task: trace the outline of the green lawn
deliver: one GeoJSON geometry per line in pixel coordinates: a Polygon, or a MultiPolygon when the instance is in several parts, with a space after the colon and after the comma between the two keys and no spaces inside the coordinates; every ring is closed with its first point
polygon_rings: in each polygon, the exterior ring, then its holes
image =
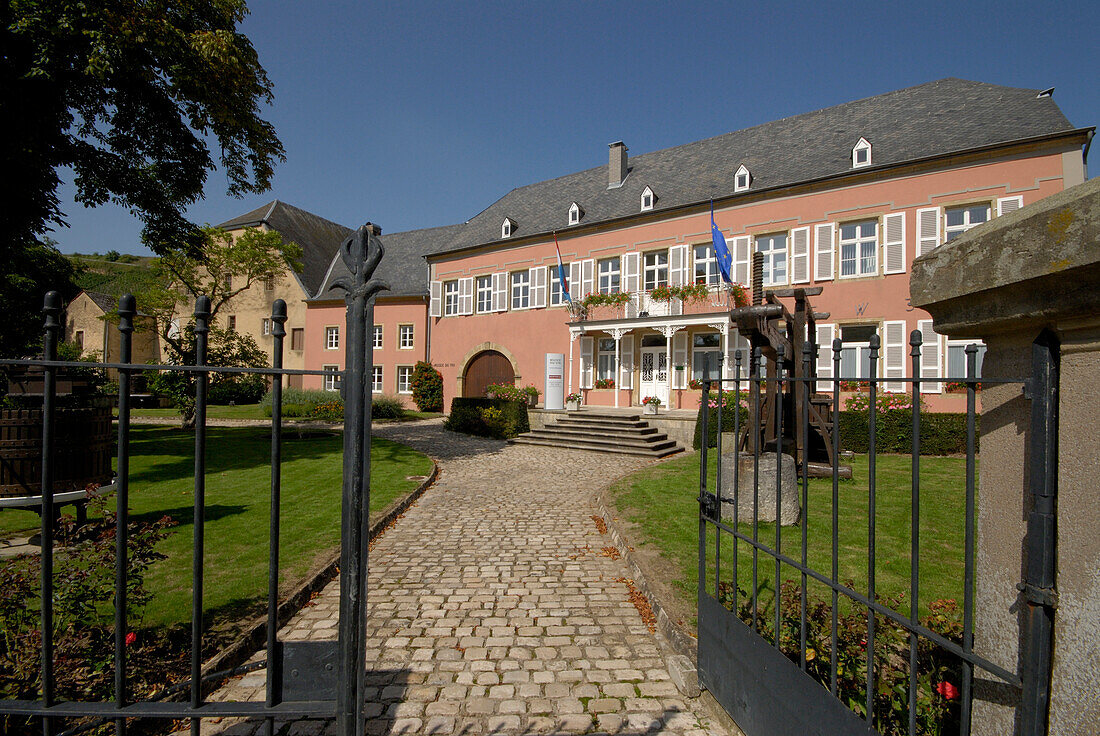
{"type": "MultiPolygon", "coordinates": [[[[251,404],[230,406],[226,405],[209,405],[207,412],[208,418],[217,419],[250,419],[267,420],[271,418],[264,415],[262,404],[251,404]]],[[[131,409],[131,417],[159,418],[174,419],[180,417],[176,408],[131,409]]],[[[444,414],[437,412],[406,411],[405,418],[413,420],[428,419],[439,417],[444,414]]],[[[398,420],[381,419],[375,418],[375,422],[386,423],[398,420]]],[[[304,420],[284,417],[284,423],[304,420]]]]}
{"type": "MultiPolygon", "coordinates": [[[[620,481],[611,489],[620,515],[637,524],[641,538],[629,540],[634,546],[653,546],[679,571],[673,585],[693,607],[697,595],[699,455],[694,453],[642,470],[620,481]]],[[[927,614],[929,602],[942,598],[962,599],[965,507],[965,460],[961,458],[921,457],[920,570],[920,611],[927,614]]],[[[876,507],[876,589],[881,596],[892,597],[910,594],[910,456],[878,456],[876,507]]],[[[866,594],[868,573],[868,457],[856,456],[853,462],[853,480],[839,482],[839,579],[853,581],[855,590],[866,594]]],[[[811,567],[828,575],[832,564],[832,479],[810,479],[807,517],[808,561],[811,567]]],[[[774,558],[761,551],[757,570],[761,601],[770,605],[775,575],[774,558]]],[[[781,528],[782,553],[799,560],[801,555],[801,525],[781,528]]],[[[737,578],[742,589],[752,590],[750,545],[739,543],[737,578]]],[[[732,580],[732,535],[722,533],[722,580],[732,580]]],[[[759,524],[758,539],[770,547],[775,547],[775,524],[759,524]]],[[[713,581],[714,536],[710,533],[707,540],[709,580],[713,581]]],[[[811,582],[812,593],[825,601],[830,596],[828,586],[811,582]]],[[[800,582],[799,571],[783,565],[781,579],[800,582]]],[[[751,537],[753,524],[740,523],[739,530],[751,537]]],[[[725,521],[732,524],[733,508],[726,504],[725,521]]],[[[713,484],[714,457],[711,453],[708,477],[713,484]]],[[[903,603],[900,610],[908,612],[908,603],[903,603]]]]}
{"type": "MultiPolygon", "coordinates": [[[[260,610],[266,595],[270,480],[270,431],[262,428],[208,428],[206,499],[204,604],[212,620],[233,620],[260,610]]],[[[151,568],[146,583],[155,596],[147,610],[145,625],[169,624],[190,619],[194,435],[171,427],[134,426],[131,438],[131,512],[134,517],[154,519],[168,513],[179,523],[158,549],[169,557],[151,568]]],[[[281,582],[286,589],[300,581],[311,566],[324,558],[339,545],[342,466],[342,435],[322,433],[302,438],[289,432],[283,442],[282,481],[281,582]]],[[[372,515],[415,488],[419,482],[405,477],[429,475],[432,460],[408,447],[377,438],[372,441],[372,490],[370,504],[372,515]]],[[[39,519],[32,511],[0,510],[0,533],[37,528],[39,519]]]]}

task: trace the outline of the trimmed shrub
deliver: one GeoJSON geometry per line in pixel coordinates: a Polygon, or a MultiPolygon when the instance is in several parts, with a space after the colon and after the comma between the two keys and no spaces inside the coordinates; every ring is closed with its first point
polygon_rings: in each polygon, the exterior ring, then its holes
{"type": "MultiPolygon", "coordinates": [[[[292,387],[284,387],[282,391],[282,400],[283,404],[282,415],[287,418],[303,417],[310,416],[315,408],[323,404],[338,403],[341,408],[340,413],[342,418],[343,400],[339,392],[311,389],[304,389],[292,387]]],[[[272,394],[270,388],[261,400],[262,410],[265,416],[271,417],[272,413],[272,394]]]]}
{"type": "Polygon", "coordinates": [[[214,405],[243,404],[255,404],[261,401],[266,389],[266,382],[261,374],[224,374],[225,380],[211,383],[208,393],[209,403],[214,405]]]}
{"type": "Polygon", "coordinates": [[[402,400],[396,396],[386,395],[377,395],[372,400],[372,417],[379,419],[399,419],[404,417],[405,413],[405,409],[402,400]]]}
{"type": "MultiPolygon", "coordinates": [[[[937,455],[962,454],[966,452],[967,433],[965,413],[944,413],[921,412],[920,455],[937,455]]],[[[910,453],[912,449],[912,409],[892,409],[876,413],[876,451],[884,453],[910,453]]],[[[840,415],[840,441],[842,448],[858,453],[866,453],[869,449],[869,411],[843,411],[840,415]]],[[[980,431],[980,417],[976,417],[976,430],[980,431]]]]}
{"type": "Polygon", "coordinates": [[[443,380],[441,375],[430,363],[423,361],[418,361],[414,367],[411,379],[412,396],[414,402],[421,412],[440,412],[443,408],[443,380]]]}
{"type": "MultiPolygon", "coordinates": [[[[709,411],[708,421],[708,447],[716,447],[718,431],[718,407],[719,395],[715,393],[709,396],[706,402],[700,400],[700,407],[698,411],[693,442],[693,448],[697,450],[701,448],[702,423],[704,410],[709,411]]],[[[735,427],[735,416],[734,407],[736,402],[732,391],[726,391],[721,398],[723,402],[722,417],[722,432],[733,432],[735,427]]],[[[740,414],[740,427],[744,426],[748,419],[748,411],[746,407],[740,405],[737,410],[740,414]]],[[[742,402],[746,399],[742,393],[742,402]]]]}
{"type": "Polygon", "coordinates": [[[501,399],[471,398],[456,397],[452,401],[450,414],[444,425],[446,429],[457,432],[500,439],[514,437],[530,430],[526,401],[510,401],[501,399]]]}

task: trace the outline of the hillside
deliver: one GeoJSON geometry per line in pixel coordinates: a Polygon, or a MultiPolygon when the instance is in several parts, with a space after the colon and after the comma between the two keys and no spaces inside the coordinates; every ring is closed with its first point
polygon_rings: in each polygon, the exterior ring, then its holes
{"type": "Polygon", "coordinates": [[[156,261],[155,257],[111,253],[106,256],[95,254],[90,255],[72,254],[67,256],[73,264],[77,272],[74,282],[83,290],[105,293],[116,297],[126,293],[141,293],[152,278],[152,266],[156,261]]]}

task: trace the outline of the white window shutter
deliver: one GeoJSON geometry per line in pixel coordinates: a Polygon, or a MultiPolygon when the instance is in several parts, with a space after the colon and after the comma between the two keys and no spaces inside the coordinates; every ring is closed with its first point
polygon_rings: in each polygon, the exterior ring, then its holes
{"type": "Polygon", "coordinates": [[[689,283],[689,247],[683,243],[669,248],[669,282],[671,286],[681,286],[689,283]]]}
{"type": "Polygon", "coordinates": [[[459,314],[465,315],[469,315],[473,314],[474,308],[474,279],[471,277],[459,279],[459,314]]]}
{"type": "Polygon", "coordinates": [[[808,227],[792,229],[791,238],[791,284],[808,283],[810,279],[810,231],[808,227]]]}
{"type": "Polygon", "coordinates": [[[581,356],[581,388],[590,390],[593,386],[594,366],[594,338],[590,336],[584,336],[580,338],[581,356]]]}
{"type": "Polygon", "coordinates": [[[751,346],[747,338],[742,337],[735,327],[731,329],[727,338],[726,353],[723,378],[737,378],[736,351],[741,350],[741,365],[740,376],[743,380],[748,375],[751,358],[751,346]]]}
{"type": "Polygon", "coordinates": [[[625,389],[631,389],[634,369],[634,339],[633,335],[626,335],[622,337],[620,344],[620,374],[619,387],[625,389]]]}
{"type": "Polygon", "coordinates": [[[997,200],[997,215],[1001,216],[1020,209],[1023,205],[1023,197],[1020,196],[1002,198],[997,200]]]}
{"type": "MultiPolygon", "coordinates": [[[[884,361],[884,379],[900,379],[906,377],[906,321],[884,321],[885,342],[884,361]]],[[[906,393],[906,386],[905,382],[886,380],[883,385],[885,391],[893,393],[906,393]]]]}
{"type": "Polygon", "coordinates": [[[673,388],[686,388],[687,384],[687,375],[691,371],[691,367],[688,363],[688,335],[686,331],[681,330],[673,335],[672,346],[672,352],[673,388]],[[676,370],[676,366],[683,366],[683,370],[676,370]]]}
{"type": "Polygon", "coordinates": [[[917,255],[921,256],[930,252],[940,244],[940,211],[938,207],[917,210],[917,236],[918,242],[917,255]]]}
{"type": "Polygon", "coordinates": [[[902,273],[906,272],[905,221],[905,212],[888,214],[884,218],[883,257],[884,273],[889,274],[902,273]]]}
{"type": "Polygon", "coordinates": [[[827,379],[817,381],[817,391],[832,393],[833,389],[833,355],[832,344],[835,337],[835,324],[816,324],[816,340],[818,348],[817,367],[817,374],[820,379],[827,379]]]}
{"type": "Polygon", "coordinates": [[[621,265],[622,268],[623,290],[628,293],[636,292],[640,290],[640,254],[637,252],[631,252],[623,255],[621,265]]]}
{"type": "Polygon", "coordinates": [[[542,308],[546,307],[547,290],[546,276],[547,278],[547,271],[545,267],[537,267],[529,269],[530,291],[530,308],[542,308]]]}
{"type": "Polygon", "coordinates": [[[568,265],[569,270],[568,287],[571,299],[575,302],[579,302],[585,295],[581,290],[581,275],[582,269],[580,261],[574,261],[568,265]]]}
{"type": "Polygon", "coordinates": [[[494,312],[506,311],[508,307],[508,275],[505,271],[492,274],[492,306],[494,312]]]}
{"type": "Polygon", "coordinates": [[[815,281],[826,281],[834,279],[834,223],[818,224],[815,228],[815,281]]]}
{"type": "MultiPolygon", "coordinates": [[[[746,287],[751,286],[751,262],[750,239],[748,236],[739,236],[732,239],[733,247],[733,254],[734,266],[732,275],[733,281],[746,287]]],[[[727,247],[729,247],[729,240],[727,240],[727,247]]]]}
{"type": "Polygon", "coordinates": [[[595,263],[594,259],[587,259],[581,262],[582,271],[581,276],[581,296],[595,292],[595,263]]]}
{"type": "Polygon", "coordinates": [[[438,281],[430,281],[430,300],[429,313],[431,317],[442,317],[442,282],[438,281]]]}
{"type": "MultiPolygon", "coordinates": [[[[941,337],[933,330],[933,320],[919,320],[918,327],[922,334],[921,377],[926,379],[931,378],[937,379],[941,377],[941,362],[942,356],[941,337]]],[[[921,383],[921,393],[941,393],[942,387],[940,381],[921,383]]]]}

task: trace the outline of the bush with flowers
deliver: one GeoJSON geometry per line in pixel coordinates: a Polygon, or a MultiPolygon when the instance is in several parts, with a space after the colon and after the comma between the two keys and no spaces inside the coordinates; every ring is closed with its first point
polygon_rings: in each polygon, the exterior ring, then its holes
{"type": "Polygon", "coordinates": [[[748,419],[748,394],[744,391],[725,390],[727,391],[714,391],[700,397],[693,444],[694,449],[700,449],[702,441],[702,428],[703,412],[707,410],[708,447],[716,447],[719,424],[719,407],[722,406],[721,417],[722,432],[733,432],[736,426],[743,427],[748,419]],[[735,418],[739,413],[740,419],[735,418]]]}
{"type": "Polygon", "coordinates": [[[486,398],[493,399],[499,399],[511,401],[521,401],[526,403],[527,397],[525,390],[510,384],[491,384],[486,387],[486,398]]]}
{"type": "Polygon", "coordinates": [[[615,388],[615,383],[614,379],[610,378],[605,378],[601,379],[596,379],[594,382],[594,388],[599,389],[611,389],[615,388]]]}
{"type": "Polygon", "coordinates": [[[574,392],[565,396],[565,402],[577,402],[579,403],[582,399],[582,395],[578,392],[574,392]]]}
{"type": "Polygon", "coordinates": [[[641,403],[644,405],[656,406],[660,406],[662,402],[660,398],[656,396],[647,396],[642,399],[641,403]]]}
{"type": "MultiPolygon", "coordinates": [[[[897,394],[881,392],[876,397],[876,422],[875,445],[876,452],[891,453],[910,453],[912,449],[912,429],[913,415],[912,394],[897,394]]],[[[924,397],[918,395],[920,410],[920,455],[948,455],[965,453],[967,445],[967,425],[965,413],[930,412],[926,410],[924,397]]],[[[840,413],[840,441],[842,448],[859,453],[869,452],[870,446],[870,396],[868,392],[860,392],[846,398],[844,411],[840,413]]]]}
{"type": "Polygon", "coordinates": [[[614,307],[623,305],[630,301],[630,294],[625,292],[619,292],[605,293],[595,292],[586,294],[580,301],[581,305],[586,308],[602,306],[609,306],[614,307]]]}

